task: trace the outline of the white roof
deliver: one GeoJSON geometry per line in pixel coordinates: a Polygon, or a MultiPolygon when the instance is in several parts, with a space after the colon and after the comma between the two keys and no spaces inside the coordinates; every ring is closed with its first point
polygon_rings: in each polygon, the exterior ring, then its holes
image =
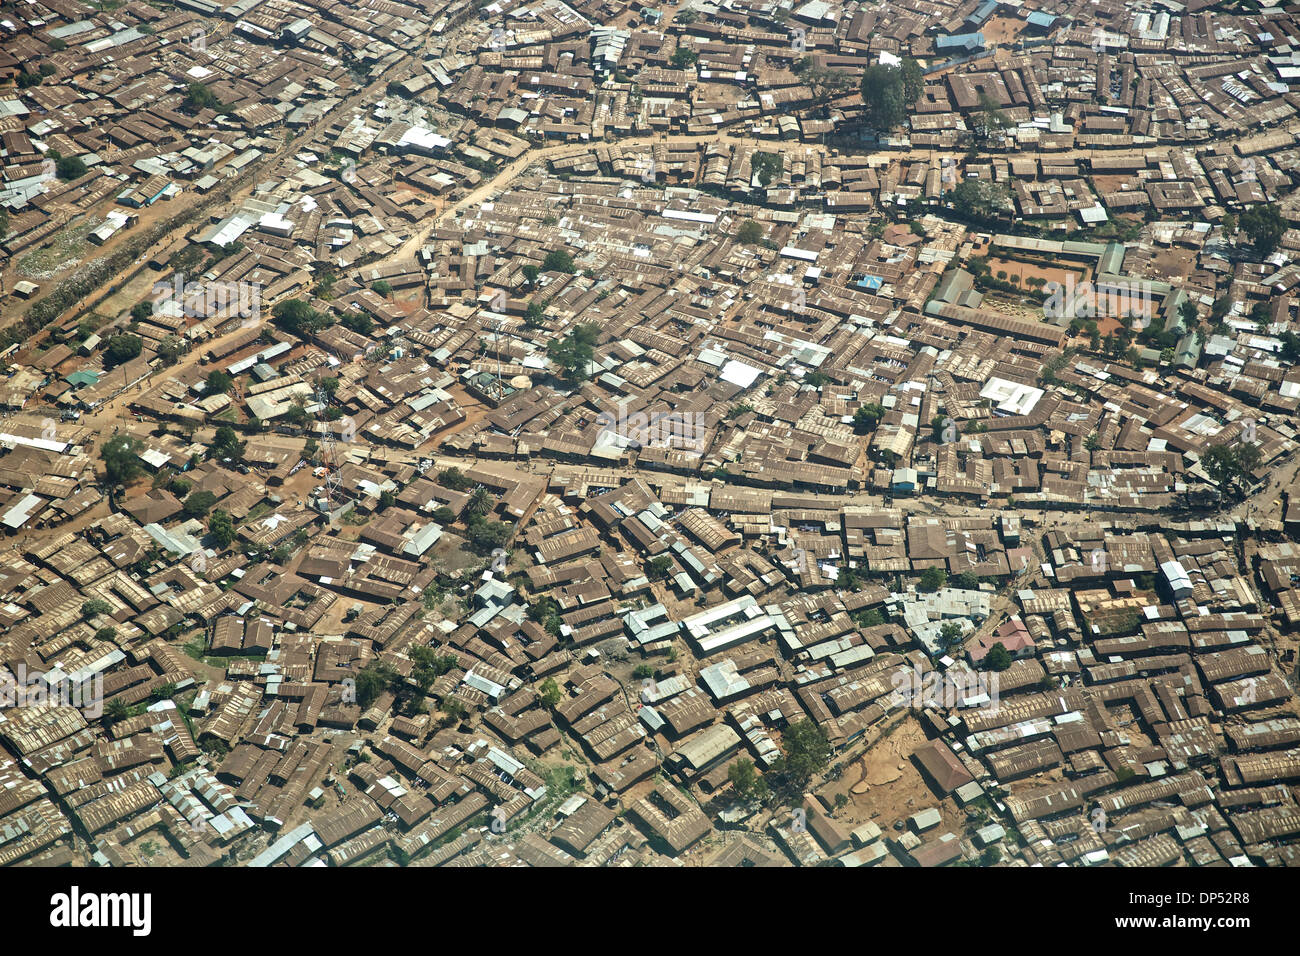
{"type": "Polygon", "coordinates": [[[728,360],[722,369],[720,375],[723,381],[745,388],[751,387],[761,374],[761,370],[738,360],[728,360]]]}

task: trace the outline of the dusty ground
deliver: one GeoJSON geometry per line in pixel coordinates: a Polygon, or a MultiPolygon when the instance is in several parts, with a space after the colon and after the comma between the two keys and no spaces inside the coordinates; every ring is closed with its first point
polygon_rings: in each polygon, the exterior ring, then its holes
{"type": "Polygon", "coordinates": [[[1005,271],[1009,276],[1019,276],[1021,287],[1029,289],[1028,280],[1033,277],[1040,277],[1046,282],[1054,282],[1066,284],[1073,275],[1076,285],[1088,278],[1086,268],[1071,269],[1038,264],[1033,264],[1018,260],[991,257],[988,263],[995,277],[999,271],[1005,271]]]}
{"type": "MultiPolygon", "coordinates": [[[[1019,18],[1002,16],[992,16],[978,30],[985,36],[986,46],[1007,46],[1016,43],[1025,26],[1025,22],[1019,18]]],[[[1000,51],[1001,56],[995,56],[995,60],[1001,61],[1009,58],[1010,51],[1000,51]]]]}
{"type": "Polygon", "coordinates": [[[909,715],[893,733],[873,744],[859,760],[847,766],[841,778],[826,788],[825,793],[833,800],[836,794],[845,793],[851,801],[835,817],[845,829],[852,829],[872,820],[895,836],[892,825],[923,809],[938,807],[943,815],[943,824],[933,832],[949,830],[960,834],[965,824],[965,816],[951,800],[942,802],[926,783],[909,756],[928,740],[918,721],[909,715]]]}

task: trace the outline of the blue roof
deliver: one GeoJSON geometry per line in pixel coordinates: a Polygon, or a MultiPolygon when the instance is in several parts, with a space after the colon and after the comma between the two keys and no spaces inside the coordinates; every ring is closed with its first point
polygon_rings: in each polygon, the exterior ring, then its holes
{"type": "Polygon", "coordinates": [[[1042,27],[1048,27],[1057,20],[1057,16],[1039,11],[1034,11],[1029,14],[1026,21],[1031,25],[1042,27]]]}
{"type": "Polygon", "coordinates": [[[877,290],[881,287],[883,280],[881,276],[868,275],[861,279],[856,285],[860,288],[873,291],[877,290]]]}
{"type": "Polygon", "coordinates": [[[977,32],[940,37],[936,39],[935,46],[937,50],[956,48],[972,49],[981,48],[985,45],[983,33],[977,32]]]}

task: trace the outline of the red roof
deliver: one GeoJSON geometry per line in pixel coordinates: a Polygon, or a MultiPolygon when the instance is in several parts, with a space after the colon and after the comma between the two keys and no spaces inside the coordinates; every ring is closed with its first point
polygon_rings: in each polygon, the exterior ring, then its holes
{"type": "Polygon", "coordinates": [[[974,644],[968,647],[970,659],[974,662],[981,661],[996,644],[1001,643],[1012,656],[1034,649],[1034,642],[1020,616],[1014,616],[1002,624],[990,635],[978,638],[974,644]]]}

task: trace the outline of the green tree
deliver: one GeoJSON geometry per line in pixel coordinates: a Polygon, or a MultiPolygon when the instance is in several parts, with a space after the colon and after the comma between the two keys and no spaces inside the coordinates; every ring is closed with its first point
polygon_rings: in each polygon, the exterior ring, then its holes
{"type": "Polygon", "coordinates": [[[552,340],[548,345],[548,357],[560,367],[563,377],[571,383],[576,384],[586,380],[590,374],[590,366],[594,357],[594,345],[597,340],[599,332],[598,327],[592,324],[577,325],[563,340],[552,340]]]}
{"type": "Polygon", "coordinates": [[[861,88],[865,109],[865,117],[869,126],[882,131],[888,131],[901,124],[907,116],[907,96],[902,69],[877,63],[868,66],[864,72],[861,88]]]}
{"type": "Polygon", "coordinates": [[[412,676],[423,694],[427,693],[436,679],[456,667],[460,663],[456,654],[439,655],[432,647],[418,646],[411,649],[409,655],[413,663],[412,676]]]}
{"type": "Polygon", "coordinates": [[[562,694],[556,682],[553,678],[548,677],[541,684],[539,690],[539,698],[542,704],[548,708],[553,708],[558,705],[562,698],[562,694]]]}
{"type": "Polygon", "coordinates": [[[272,310],[272,321],[285,332],[302,337],[310,335],[324,327],[328,324],[327,320],[306,302],[300,299],[291,299],[277,303],[272,310]]]}
{"type": "Polygon", "coordinates": [[[1001,642],[996,642],[984,658],[984,663],[987,668],[994,671],[1004,671],[1010,666],[1012,659],[1010,654],[1001,642]]]}
{"type": "Polygon", "coordinates": [[[355,333],[366,336],[370,335],[374,328],[374,324],[370,317],[360,312],[349,312],[342,316],[341,323],[344,327],[355,333]]]}
{"type": "Polygon", "coordinates": [[[373,661],[359,671],[356,678],[356,701],[363,710],[371,706],[379,697],[397,678],[396,672],[386,662],[373,661]]]}
{"type": "Polygon", "coordinates": [[[751,157],[751,168],[757,176],[760,186],[765,188],[775,179],[781,175],[783,168],[783,160],[780,154],[759,151],[751,157]]]}
{"type": "Polygon", "coordinates": [[[540,269],[537,265],[529,263],[523,266],[521,271],[530,289],[534,287],[540,274],[540,269]]]}
{"type": "Polygon", "coordinates": [[[135,304],[130,311],[131,319],[136,322],[142,322],[153,315],[154,311],[154,307],[152,302],[145,300],[135,304]]]}
{"type": "Polygon", "coordinates": [[[454,725],[460,722],[467,712],[465,705],[458,698],[448,696],[441,702],[440,709],[446,716],[445,723],[449,725],[454,725]]]}
{"type": "Polygon", "coordinates": [[[875,403],[869,403],[861,406],[853,415],[853,427],[856,434],[865,434],[875,429],[883,417],[885,410],[882,405],[875,403]]]}
{"type": "Polygon", "coordinates": [[[933,593],[944,587],[947,579],[947,573],[940,567],[929,567],[922,572],[918,586],[918,590],[928,593],[933,593]]]}
{"type": "Polygon", "coordinates": [[[389,296],[392,292],[392,285],[387,281],[382,279],[373,283],[371,287],[374,292],[385,297],[389,296]]]}
{"type": "Polygon", "coordinates": [[[187,497],[182,507],[182,513],[186,519],[204,517],[218,498],[214,493],[205,490],[196,492],[187,497]]]}
{"type": "Polygon", "coordinates": [[[873,608],[861,613],[858,617],[858,623],[863,627],[874,627],[885,623],[883,615],[879,609],[873,608]]]}
{"type": "Polygon", "coordinates": [[[223,109],[222,104],[207,86],[200,82],[195,81],[188,84],[186,97],[184,103],[185,107],[193,111],[208,109],[219,111],[223,109]]]}
{"type": "Polygon", "coordinates": [[[232,518],[226,511],[218,509],[211,512],[208,526],[214,542],[222,549],[227,548],[231,545],[234,539],[234,530],[232,518]]]}
{"type": "Polygon", "coordinates": [[[184,341],[178,336],[170,333],[160,341],[156,350],[158,356],[167,365],[175,364],[184,351],[184,341]]]}
{"type": "Polygon", "coordinates": [[[236,460],[242,459],[244,443],[239,440],[233,428],[228,425],[222,425],[216,429],[213,441],[209,447],[209,458],[220,459],[230,458],[236,460]]]}
{"type": "Polygon", "coordinates": [[[1252,206],[1241,214],[1240,226],[1262,258],[1270,255],[1276,250],[1287,228],[1287,224],[1278,205],[1271,203],[1252,206]]]}
{"type": "Polygon", "coordinates": [[[468,527],[466,536],[467,542],[474,551],[480,554],[490,554],[498,548],[503,548],[509,542],[514,530],[512,525],[504,522],[480,520],[472,524],[468,527]]]}
{"type": "Polygon", "coordinates": [[[741,757],[731,764],[728,770],[728,778],[738,799],[746,803],[753,801],[758,793],[760,781],[753,762],[747,758],[741,757]]]}
{"type": "Polygon", "coordinates": [[[924,74],[917,60],[911,57],[906,57],[902,59],[901,72],[905,105],[909,108],[915,105],[922,95],[924,87],[924,74]]]}
{"type": "Polygon", "coordinates": [[[466,476],[458,467],[453,466],[449,469],[445,470],[438,475],[438,482],[451,490],[463,492],[473,486],[473,481],[466,476]]]}
{"type": "Polygon", "coordinates": [[[106,615],[111,613],[113,609],[112,605],[106,600],[99,598],[96,598],[85,601],[81,608],[81,613],[83,618],[88,620],[100,615],[106,615]]]}
{"type": "Polygon", "coordinates": [[[675,69],[686,69],[698,61],[698,54],[694,51],[685,47],[678,47],[671,56],[670,61],[675,69]]]}
{"type": "Polygon", "coordinates": [[[73,181],[87,174],[88,169],[86,165],[79,157],[62,157],[56,163],[56,173],[58,178],[65,181],[73,181]]]}
{"type": "Polygon", "coordinates": [[[1010,198],[1004,185],[987,180],[967,178],[963,180],[953,189],[949,195],[954,211],[960,217],[980,222],[992,220],[1010,210],[1010,198]]]}
{"type": "Polygon", "coordinates": [[[952,432],[955,432],[955,428],[948,417],[937,413],[931,420],[932,438],[937,443],[944,443],[953,440],[952,432]]]}
{"type": "Polygon", "coordinates": [[[668,575],[672,568],[672,561],[667,555],[661,555],[649,560],[646,566],[647,576],[652,580],[659,580],[664,578],[668,575]]]}
{"type": "Polygon", "coordinates": [[[207,376],[204,383],[204,395],[211,395],[225,394],[230,390],[233,384],[233,378],[228,374],[218,369],[214,369],[207,376]]]}
{"type": "Polygon", "coordinates": [[[106,480],[110,485],[128,483],[138,476],[141,470],[139,455],[142,446],[138,439],[124,434],[118,434],[109,438],[101,448],[101,457],[105,465],[106,480]]]}
{"type": "Polygon", "coordinates": [[[472,523],[478,519],[485,517],[490,511],[492,507],[492,495],[486,488],[478,487],[471,494],[465,510],[468,522],[472,523]]]}
{"type": "Polygon", "coordinates": [[[1234,450],[1231,445],[1221,444],[1208,447],[1202,459],[1202,465],[1207,474],[1218,484],[1225,485],[1236,478],[1237,470],[1237,458],[1234,450]]]}
{"type": "Polygon", "coordinates": [[[826,735],[816,723],[806,718],[788,727],[782,741],[783,755],[774,767],[794,790],[803,790],[814,775],[824,769],[829,763],[832,751],[826,735]]]}
{"type": "Polygon", "coordinates": [[[572,257],[566,250],[553,250],[547,254],[542,266],[542,271],[553,271],[571,274],[576,273],[576,266],[572,257]]]}
{"type": "Polygon", "coordinates": [[[124,700],[119,697],[110,701],[105,705],[104,714],[107,719],[110,723],[116,723],[126,719],[129,715],[129,708],[124,700]]]}
{"type": "Polygon", "coordinates": [[[757,243],[762,240],[764,234],[762,226],[752,219],[748,219],[742,224],[736,233],[735,240],[738,244],[749,245],[757,243]]]}
{"type": "Polygon", "coordinates": [[[109,337],[106,343],[104,354],[105,365],[109,367],[116,367],[136,358],[142,353],[143,343],[139,336],[127,334],[118,334],[109,337]]]}
{"type": "Polygon", "coordinates": [[[984,141],[994,134],[1009,127],[1012,123],[1001,110],[998,103],[987,93],[981,91],[978,101],[978,111],[975,115],[974,128],[975,136],[984,141]]]}
{"type": "Polygon", "coordinates": [[[1284,360],[1291,362],[1295,362],[1300,361],[1300,335],[1290,330],[1285,330],[1280,337],[1282,342],[1281,355],[1284,360]]]}

